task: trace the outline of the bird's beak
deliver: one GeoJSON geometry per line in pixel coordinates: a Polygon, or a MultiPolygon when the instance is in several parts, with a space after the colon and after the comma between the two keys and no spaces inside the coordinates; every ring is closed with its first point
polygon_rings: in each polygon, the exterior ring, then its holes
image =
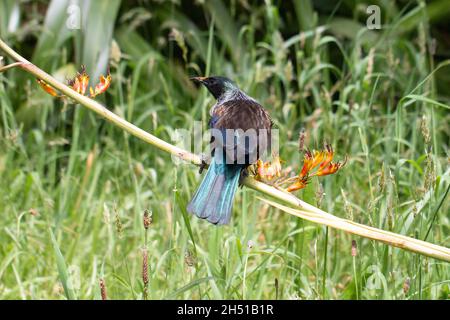
{"type": "Polygon", "coordinates": [[[195,82],[205,83],[203,82],[208,78],[206,77],[192,77],[189,79],[195,82]]]}

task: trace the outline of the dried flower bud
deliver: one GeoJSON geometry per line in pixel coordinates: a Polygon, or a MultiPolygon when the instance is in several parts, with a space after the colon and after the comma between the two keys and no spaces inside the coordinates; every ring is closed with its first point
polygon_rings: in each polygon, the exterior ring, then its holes
{"type": "Polygon", "coordinates": [[[29,212],[32,216],[38,216],[39,214],[37,210],[33,208],[31,208],[30,207],[29,212]]]}

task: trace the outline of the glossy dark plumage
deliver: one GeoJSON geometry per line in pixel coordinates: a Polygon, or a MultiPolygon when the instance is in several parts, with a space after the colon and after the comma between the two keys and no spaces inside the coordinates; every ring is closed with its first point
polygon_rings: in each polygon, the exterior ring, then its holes
{"type": "Polygon", "coordinates": [[[225,77],[211,77],[207,78],[193,78],[203,83],[218,101],[211,109],[210,127],[215,130],[212,137],[213,154],[210,166],[205,177],[188,206],[188,211],[215,224],[227,224],[230,219],[233,201],[241,172],[245,167],[254,162],[270,145],[270,137],[272,122],[266,110],[256,101],[240,90],[235,83],[225,77]],[[254,145],[250,143],[251,139],[241,134],[253,128],[258,133],[263,134],[265,139],[258,137],[258,143],[254,145]],[[229,162],[225,156],[237,158],[237,150],[243,147],[245,157],[229,162]],[[222,145],[224,152],[217,152],[223,150],[216,150],[222,145]],[[234,133],[230,140],[229,132],[234,133]],[[218,139],[223,144],[218,144],[218,139]],[[227,132],[227,128],[233,130],[227,132]]]}
{"type": "Polygon", "coordinates": [[[245,131],[249,129],[266,129],[270,130],[272,126],[272,122],[267,112],[260,104],[253,100],[247,100],[238,98],[221,103],[213,110],[212,117],[217,119],[212,127],[216,128],[233,129],[241,129],[245,131]]]}

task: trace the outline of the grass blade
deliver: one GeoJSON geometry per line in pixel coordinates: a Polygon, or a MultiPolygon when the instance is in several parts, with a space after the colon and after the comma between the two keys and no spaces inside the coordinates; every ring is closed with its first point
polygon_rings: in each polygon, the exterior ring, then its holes
{"type": "Polygon", "coordinates": [[[63,286],[66,297],[70,300],[75,300],[76,296],[73,290],[73,286],[68,272],[66,263],[53,233],[51,229],[49,229],[50,237],[51,241],[54,251],[60,280],[63,286]]]}

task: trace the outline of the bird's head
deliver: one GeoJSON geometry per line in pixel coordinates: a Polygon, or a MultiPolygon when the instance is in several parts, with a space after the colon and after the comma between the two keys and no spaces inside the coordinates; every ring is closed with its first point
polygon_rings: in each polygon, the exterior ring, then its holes
{"type": "Polygon", "coordinates": [[[198,82],[204,85],[217,100],[224,94],[231,91],[235,90],[239,90],[236,84],[231,80],[225,77],[219,76],[213,76],[209,77],[194,77],[190,79],[194,81],[198,82]]]}

